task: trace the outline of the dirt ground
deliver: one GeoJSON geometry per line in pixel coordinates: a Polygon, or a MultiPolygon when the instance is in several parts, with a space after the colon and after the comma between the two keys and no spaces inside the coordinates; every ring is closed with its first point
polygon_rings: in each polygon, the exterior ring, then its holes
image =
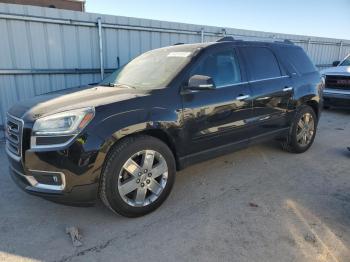
{"type": "Polygon", "coordinates": [[[3,142],[0,146],[0,261],[180,261],[350,261],[350,153],[346,148],[350,143],[350,111],[330,110],[323,113],[315,142],[311,149],[303,154],[292,154],[282,151],[278,143],[273,141],[252,147],[190,167],[178,173],[175,186],[168,200],[154,213],[140,218],[130,219],[117,216],[98,203],[95,207],[85,208],[62,206],[27,194],[18,189],[10,178],[3,142]],[[75,248],[65,232],[66,226],[76,226],[81,230],[83,246],[75,248]]]}

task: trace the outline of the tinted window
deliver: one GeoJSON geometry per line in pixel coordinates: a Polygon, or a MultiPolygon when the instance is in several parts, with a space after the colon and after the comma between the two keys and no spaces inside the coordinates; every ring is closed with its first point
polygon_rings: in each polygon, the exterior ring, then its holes
{"type": "Polygon", "coordinates": [[[242,50],[243,55],[245,58],[250,75],[250,80],[257,80],[269,78],[277,77],[281,76],[279,65],[275,56],[272,51],[267,48],[261,47],[243,47],[242,50]]]}
{"type": "Polygon", "coordinates": [[[340,66],[350,66],[350,55],[344,59],[341,63],[340,66]]]}
{"type": "Polygon", "coordinates": [[[241,82],[241,76],[238,62],[237,58],[233,49],[231,50],[222,51],[215,53],[208,56],[197,65],[191,73],[191,75],[204,75],[212,77],[215,84],[217,88],[241,82]]]}
{"type": "Polygon", "coordinates": [[[166,87],[178,72],[190,62],[194,51],[192,47],[173,46],[175,47],[169,47],[152,50],[145,53],[137,57],[119,69],[115,71],[101,82],[100,85],[105,85],[109,86],[118,85],[126,85],[136,89],[157,89],[166,87]]]}
{"type": "Polygon", "coordinates": [[[304,51],[300,48],[294,48],[296,47],[292,48],[286,48],[282,51],[286,57],[288,62],[293,68],[295,70],[301,74],[309,73],[312,72],[316,71],[316,69],[304,51]]]}

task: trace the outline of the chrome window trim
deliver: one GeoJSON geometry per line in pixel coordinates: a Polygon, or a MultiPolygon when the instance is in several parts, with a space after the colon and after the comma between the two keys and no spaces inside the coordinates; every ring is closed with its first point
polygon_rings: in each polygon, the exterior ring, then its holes
{"type": "Polygon", "coordinates": [[[246,81],[242,82],[239,82],[231,84],[222,85],[215,87],[218,88],[222,88],[234,86],[246,84],[250,83],[246,81]]]}
{"type": "Polygon", "coordinates": [[[33,176],[28,176],[23,174],[11,166],[11,169],[19,175],[27,180],[28,182],[32,187],[42,189],[56,191],[62,191],[64,190],[66,186],[66,182],[64,173],[62,172],[57,172],[38,170],[28,170],[32,172],[43,173],[49,173],[56,174],[60,175],[62,182],[62,184],[60,185],[52,185],[42,184],[37,181],[33,176]]]}
{"type": "Polygon", "coordinates": [[[225,85],[217,86],[217,88],[221,88],[234,86],[246,84],[258,82],[263,81],[273,80],[276,79],[288,78],[291,76],[287,75],[283,75],[283,76],[268,78],[254,80],[246,81],[230,84],[225,85]]]}
{"type": "Polygon", "coordinates": [[[253,80],[247,81],[250,83],[252,83],[264,81],[272,80],[284,78],[288,78],[291,76],[285,75],[283,76],[268,78],[253,80]]]}

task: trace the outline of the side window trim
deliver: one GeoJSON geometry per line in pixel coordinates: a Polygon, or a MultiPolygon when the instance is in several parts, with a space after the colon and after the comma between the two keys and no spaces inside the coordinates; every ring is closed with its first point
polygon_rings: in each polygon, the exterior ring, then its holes
{"type": "Polygon", "coordinates": [[[247,84],[250,82],[246,81],[241,81],[243,82],[238,82],[233,84],[223,85],[218,87],[218,88],[222,88],[235,86],[247,84]]]}
{"type": "Polygon", "coordinates": [[[266,81],[285,78],[290,78],[290,76],[288,75],[283,75],[283,76],[268,78],[253,80],[248,81],[244,81],[232,84],[221,86],[219,87],[221,88],[235,86],[247,84],[253,83],[266,81]]]}
{"type": "Polygon", "coordinates": [[[285,78],[290,78],[290,76],[288,75],[281,75],[283,76],[276,77],[268,78],[253,80],[249,80],[248,83],[253,83],[265,81],[278,79],[285,78]]]}

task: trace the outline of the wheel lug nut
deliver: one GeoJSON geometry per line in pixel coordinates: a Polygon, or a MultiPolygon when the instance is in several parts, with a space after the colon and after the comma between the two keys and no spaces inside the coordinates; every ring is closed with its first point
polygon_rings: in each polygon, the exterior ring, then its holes
{"type": "Polygon", "coordinates": [[[144,187],[146,185],[143,183],[141,183],[141,187],[144,187]]]}
{"type": "Polygon", "coordinates": [[[149,172],[148,177],[151,177],[152,175],[152,173],[150,173],[149,172]]]}
{"type": "Polygon", "coordinates": [[[140,179],[138,179],[137,178],[136,183],[139,183],[140,181],[140,179]]]}
{"type": "Polygon", "coordinates": [[[147,178],[146,183],[149,184],[150,182],[149,178],[148,180],[147,178]]]}
{"type": "Polygon", "coordinates": [[[149,171],[146,169],[145,168],[144,173],[147,173],[149,171]]]}
{"type": "Polygon", "coordinates": [[[138,176],[141,176],[143,174],[140,172],[139,171],[138,176]]]}

